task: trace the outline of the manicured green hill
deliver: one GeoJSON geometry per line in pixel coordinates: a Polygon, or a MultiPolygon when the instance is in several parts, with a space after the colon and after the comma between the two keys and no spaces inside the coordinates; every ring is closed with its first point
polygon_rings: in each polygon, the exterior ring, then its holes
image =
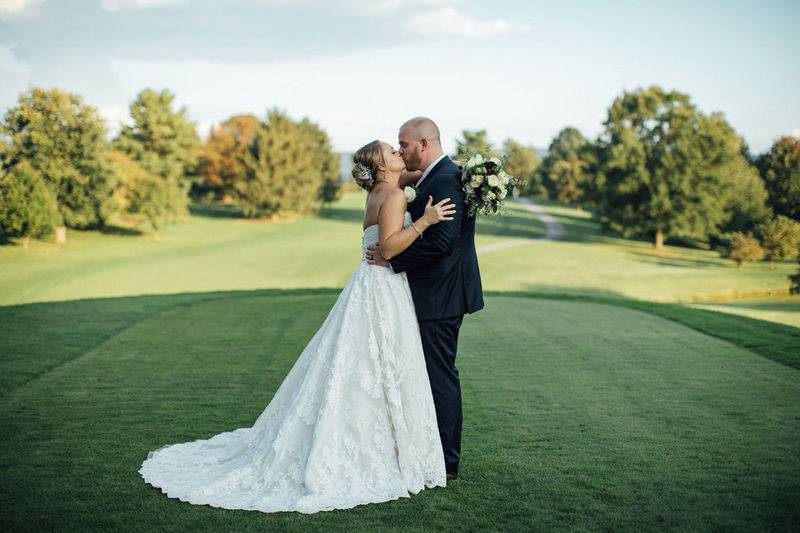
{"type": "MultiPolygon", "coordinates": [[[[488,295],[486,309],[465,319],[459,353],[465,408],[462,478],[447,488],[425,491],[410,499],[345,511],[306,515],[227,511],[173,501],[143,482],[136,471],[148,450],[170,443],[200,438],[253,423],[332,305],[338,291],[320,291],[265,291],[91,300],[0,308],[6,331],[0,342],[3,393],[0,403],[4,437],[0,445],[3,467],[0,526],[5,530],[30,529],[110,530],[131,529],[203,530],[412,529],[604,529],[791,529],[798,521],[796,502],[800,492],[799,426],[800,370],[750,351],[722,338],[743,331],[742,325],[755,320],[657,304],[610,305],[601,301],[488,295]],[[707,335],[682,324],[694,322],[708,329],[707,335]],[[703,314],[716,316],[716,322],[696,319],[703,314]]],[[[789,344],[796,330],[776,325],[789,344]]],[[[762,341],[762,352],[774,337],[762,341]]]]}

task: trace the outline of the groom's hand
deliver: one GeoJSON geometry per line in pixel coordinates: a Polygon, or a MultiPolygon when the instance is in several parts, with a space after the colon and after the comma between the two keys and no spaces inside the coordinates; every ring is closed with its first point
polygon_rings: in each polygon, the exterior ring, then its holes
{"type": "Polygon", "coordinates": [[[389,262],[383,257],[380,251],[380,247],[379,243],[375,243],[368,247],[367,256],[368,263],[370,264],[382,266],[388,266],[389,262]]]}

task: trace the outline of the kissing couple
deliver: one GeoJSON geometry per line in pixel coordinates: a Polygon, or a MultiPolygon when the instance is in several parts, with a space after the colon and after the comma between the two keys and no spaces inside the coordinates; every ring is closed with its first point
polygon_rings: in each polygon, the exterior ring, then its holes
{"type": "Polygon", "coordinates": [[[442,150],[438,126],[428,117],[414,117],[398,128],[398,149],[376,139],[354,153],[353,180],[367,192],[362,237],[363,256],[330,311],[252,427],[235,429],[205,439],[165,446],[150,452],[138,471],[145,481],[171,497],[194,504],[268,512],[291,511],[310,513],[398,499],[458,479],[461,454],[462,406],[459,373],[455,365],[459,332],[464,315],[484,308],[475,243],[475,217],[468,216],[460,169],[442,150]],[[416,195],[406,195],[403,190],[413,182],[416,195]]]}

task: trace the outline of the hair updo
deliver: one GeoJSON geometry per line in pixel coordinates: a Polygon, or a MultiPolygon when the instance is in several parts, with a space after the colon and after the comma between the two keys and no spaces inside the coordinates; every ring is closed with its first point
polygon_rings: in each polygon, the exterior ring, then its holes
{"type": "Polygon", "coordinates": [[[351,174],[354,180],[359,186],[368,191],[372,190],[376,183],[376,177],[377,167],[385,162],[379,140],[374,140],[356,151],[353,156],[353,161],[354,165],[351,174]]]}

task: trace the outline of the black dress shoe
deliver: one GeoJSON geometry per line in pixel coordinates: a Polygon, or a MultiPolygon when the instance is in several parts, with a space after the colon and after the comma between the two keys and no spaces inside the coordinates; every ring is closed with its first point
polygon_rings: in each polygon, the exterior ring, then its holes
{"type": "Polygon", "coordinates": [[[450,472],[446,473],[446,478],[449,482],[449,480],[454,480],[458,479],[458,475],[457,474],[449,473],[450,472]]]}

